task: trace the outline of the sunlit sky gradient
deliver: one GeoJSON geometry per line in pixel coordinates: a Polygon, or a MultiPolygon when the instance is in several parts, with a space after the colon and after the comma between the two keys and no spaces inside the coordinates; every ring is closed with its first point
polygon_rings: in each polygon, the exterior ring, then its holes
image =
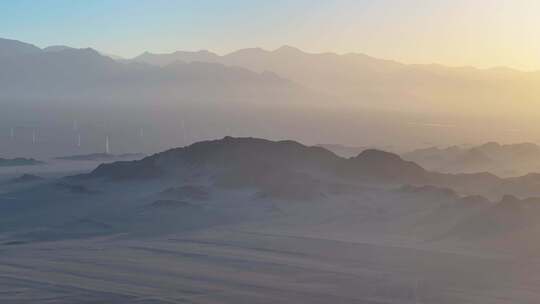
{"type": "Polygon", "coordinates": [[[159,52],[206,49],[221,53],[254,46],[273,49],[285,44],[314,52],[331,51],[341,53],[356,52],[409,63],[438,63],[456,66],[469,65],[481,67],[505,66],[528,70],[540,69],[540,1],[536,0],[271,0],[222,0],[175,1],[159,0],[100,0],[86,1],[64,0],[0,0],[0,37],[16,39],[42,46],[61,44],[80,47],[90,46],[105,52],[130,58],[144,51],[159,52]]]}

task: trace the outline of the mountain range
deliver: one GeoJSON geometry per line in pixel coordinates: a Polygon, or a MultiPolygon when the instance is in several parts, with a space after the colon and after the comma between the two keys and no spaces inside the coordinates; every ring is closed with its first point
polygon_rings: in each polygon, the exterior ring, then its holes
{"type": "Polygon", "coordinates": [[[186,147],[173,149],[147,157],[139,161],[119,162],[101,165],[83,178],[105,178],[115,180],[157,178],[165,177],[172,178],[185,178],[191,174],[200,175],[211,175],[214,180],[223,183],[239,184],[263,182],[268,180],[279,181],[284,184],[304,178],[311,181],[323,178],[330,180],[339,179],[372,183],[396,185],[427,185],[453,189],[463,195],[482,195],[492,199],[508,195],[513,195],[523,198],[540,195],[537,185],[540,180],[540,174],[532,173],[518,177],[501,178],[489,173],[466,173],[452,174],[429,171],[414,162],[405,160],[396,154],[374,149],[368,149],[351,158],[343,158],[321,147],[308,147],[293,141],[272,141],[254,138],[240,138],[226,137],[220,140],[204,141],[186,147]]]}
{"type": "Polygon", "coordinates": [[[164,66],[176,62],[192,62],[199,61],[219,63],[230,66],[240,66],[257,72],[270,71],[317,91],[325,93],[335,97],[336,102],[397,110],[424,111],[439,113],[457,113],[464,112],[480,116],[488,114],[526,115],[531,103],[535,103],[540,81],[540,72],[522,72],[505,68],[479,69],[468,67],[453,68],[440,65],[426,65],[404,64],[393,61],[379,59],[365,55],[352,53],[341,55],[330,53],[312,54],[287,45],[272,51],[256,48],[243,49],[222,56],[206,51],[191,52],[181,51],[168,54],[154,54],[146,52],[132,59],[132,61],[164,66]],[[508,104],[512,104],[512,111],[508,114],[508,104]]]}
{"type": "Polygon", "coordinates": [[[486,113],[527,114],[528,106],[534,99],[540,78],[540,72],[522,72],[515,70],[499,68],[495,69],[454,68],[437,65],[424,65],[404,64],[393,61],[379,59],[361,54],[308,53],[290,46],[284,46],[272,51],[256,48],[243,49],[221,56],[206,50],[193,52],[179,51],[168,54],[155,54],[146,52],[130,60],[114,60],[92,49],[78,49],[60,45],[52,46],[41,49],[31,44],[9,39],[0,39],[0,53],[4,90],[23,80],[35,85],[52,86],[48,92],[53,93],[53,88],[61,82],[68,81],[61,89],[68,90],[79,82],[83,82],[91,88],[125,86],[132,84],[154,87],[175,85],[208,79],[213,84],[227,80],[230,86],[237,79],[249,86],[278,84],[292,86],[296,83],[319,93],[323,92],[335,102],[379,108],[417,110],[441,113],[448,111],[454,112],[464,110],[478,114],[486,113]],[[512,97],[513,112],[508,113],[504,107],[512,97]],[[149,66],[165,68],[157,69],[149,66]]]}
{"type": "MultiPolygon", "coordinates": [[[[41,49],[31,44],[0,38],[0,103],[3,107],[0,128],[31,125],[49,129],[52,137],[59,133],[57,117],[69,117],[65,123],[70,125],[73,119],[87,119],[86,124],[126,139],[125,148],[114,153],[128,153],[134,150],[141,151],[138,141],[126,135],[127,125],[150,125],[156,131],[150,149],[142,152],[156,152],[165,148],[228,135],[273,138],[295,138],[309,144],[333,142],[351,146],[392,146],[399,151],[410,150],[424,144],[448,145],[457,142],[479,142],[489,137],[502,143],[512,141],[525,129],[531,141],[540,137],[540,131],[529,107],[535,104],[539,79],[538,73],[503,69],[454,68],[435,65],[404,64],[359,54],[312,54],[287,46],[271,51],[255,48],[244,49],[220,56],[209,51],[186,52],[180,51],[169,54],[144,53],[132,59],[114,59],[92,49],[78,49],[60,45],[41,49]],[[188,135],[176,132],[190,119],[188,135]],[[114,125],[119,121],[125,121],[123,128],[114,125]],[[472,128],[477,132],[466,132],[472,128]]],[[[54,150],[74,141],[63,136],[48,141],[65,143],[38,147],[52,156],[66,152],[54,150]]],[[[11,146],[13,156],[28,148],[11,146]]],[[[97,146],[103,138],[94,134],[92,145],[97,146]]],[[[95,147],[83,152],[92,153],[96,151],[95,147]]]]}
{"type": "MultiPolygon", "coordinates": [[[[206,141],[156,154],[138,161],[118,162],[101,165],[90,173],[74,177],[71,182],[95,183],[96,181],[121,184],[147,184],[165,180],[181,181],[182,188],[177,186],[164,191],[166,201],[160,200],[158,204],[170,207],[191,197],[208,199],[214,195],[212,189],[227,189],[231,191],[249,191],[248,200],[292,203],[297,201],[315,205],[319,202],[330,208],[336,208],[349,199],[364,201],[360,203],[345,204],[343,212],[352,214],[330,224],[329,231],[352,225],[354,231],[358,232],[358,220],[361,227],[379,233],[390,225],[392,231],[398,231],[431,241],[479,242],[483,246],[514,246],[522,249],[540,229],[540,191],[538,187],[540,174],[532,174],[510,178],[501,178],[488,173],[462,174],[452,174],[429,171],[413,162],[405,160],[396,154],[370,148],[351,158],[343,158],[323,148],[306,146],[293,141],[272,141],[254,138],[237,138],[227,137],[219,140],[206,141]]],[[[318,211],[302,209],[301,216],[309,218],[309,213],[319,219],[318,211]]]]}
{"type": "Polygon", "coordinates": [[[294,84],[271,73],[256,73],[242,68],[225,66],[213,63],[175,63],[162,68],[145,65],[119,62],[101,54],[93,49],[76,49],[63,46],[58,46],[41,49],[29,44],[8,40],[0,40],[0,65],[2,69],[0,76],[0,101],[17,100],[25,102],[34,101],[47,102],[51,105],[63,101],[75,106],[78,102],[91,100],[95,103],[111,103],[121,104],[128,99],[134,104],[156,99],[166,101],[194,98],[207,102],[213,98],[238,99],[252,97],[251,102],[258,102],[252,95],[254,91],[260,92],[259,99],[264,99],[269,90],[276,96],[291,94],[297,89],[294,84]],[[211,86],[211,91],[207,90],[211,86]]]}
{"type": "Polygon", "coordinates": [[[91,172],[62,178],[47,179],[22,177],[9,180],[1,185],[6,196],[0,195],[0,208],[7,216],[0,224],[3,231],[27,231],[23,239],[64,238],[69,230],[54,228],[59,224],[78,216],[94,214],[90,221],[103,224],[96,226],[87,222],[80,228],[77,223],[73,228],[92,235],[107,232],[149,233],[148,229],[157,233],[202,227],[255,220],[281,221],[280,210],[292,212],[290,221],[301,215],[300,223],[312,217],[316,222],[336,212],[349,214],[343,219],[332,223],[332,230],[344,232],[342,225],[352,225],[354,232],[364,226],[380,234],[391,225],[393,231],[403,231],[426,240],[480,240],[501,241],[503,236],[509,233],[533,233],[540,215],[536,207],[539,195],[540,174],[533,174],[512,178],[501,178],[487,173],[469,174],[451,174],[429,171],[413,162],[404,160],[396,154],[370,148],[351,158],[343,158],[321,147],[303,145],[293,141],[272,141],[255,138],[239,138],[227,137],[219,140],[205,141],[155,154],[142,159],[101,164],[91,172]],[[50,233],[42,229],[30,233],[35,226],[52,228],[50,233]],[[177,222],[187,216],[199,221],[177,222]],[[328,214],[326,208],[336,209],[328,214]],[[70,214],[68,219],[62,214],[70,214]]]}
{"type": "MultiPolygon", "coordinates": [[[[357,302],[414,303],[416,290],[422,290],[423,300],[436,303],[505,303],[508,298],[507,288],[526,288],[523,292],[512,293],[511,299],[528,304],[532,294],[526,287],[537,286],[528,276],[540,249],[536,241],[540,228],[540,177],[537,173],[515,178],[501,178],[491,174],[452,174],[430,171],[393,153],[374,149],[365,150],[350,158],[341,157],[321,147],[304,145],[290,140],[274,141],[256,138],[225,137],[221,139],[200,142],[154,154],[140,160],[103,164],[89,172],[63,177],[19,176],[0,183],[0,267],[3,273],[2,286],[23,288],[16,297],[39,301],[34,292],[45,290],[58,299],[95,299],[99,302],[123,302],[150,297],[158,291],[161,297],[151,303],[168,303],[189,297],[196,303],[222,303],[224,288],[239,294],[230,303],[248,297],[256,303],[288,303],[290,299],[313,303],[357,302]],[[85,292],[89,282],[106,293],[85,292]],[[51,290],[50,283],[63,287],[51,290]],[[326,291],[321,300],[321,287],[326,291]]],[[[10,293],[3,293],[1,299],[14,299],[10,293]]]]}
{"type": "Polygon", "coordinates": [[[426,168],[432,170],[453,173],[466,172],[470,173],[475,172],[489,172],[504,177],[517,176],[540,171],[540,147],[532,143],[508,144],[501,144],[494,142],[491,142],[476,146],[453,146],[445,148],[430,147],[430,148],[419,149],[402,154],[403,158],[416,162],[426,168]]]}
{"type": "Polygon", "coordinates": [[[540,286],[538,257],[540,252],[540,147],[533,143],[499,144],[540,139],[537,111],[540,92],[540,72],[525,72],[503,68],[486,69],[408,64],[358,54],[309,53],[287,45],[272,51],[254,47],[220,55],[207,51],[179,51],[168,54],[144,53],[132,59],[118,58],[93,49],[56,45],[42,48],[17,40],[0,39],[0,157],[0,186],[0,303],[373,303],[538,303],[540,286]],[[477,143],[490,140],[497,142],[439,148],[462,142],[477,143]]]}

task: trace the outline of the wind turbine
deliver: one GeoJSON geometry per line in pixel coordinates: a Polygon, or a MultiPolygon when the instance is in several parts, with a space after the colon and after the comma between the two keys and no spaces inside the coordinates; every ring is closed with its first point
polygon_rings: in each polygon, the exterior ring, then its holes
{"type": "Polygon", "coordinates": [[[416,278],[415,282],[414,295],[415,300],[415,304],[420,304],[418,290],[419,292],[419,286],[421,278],[416,278]]]}
{"type": "Polygon", "coordinates": [[[110,154],[109,136],[107,134],[106,138],[105,147],[105,152],[106,154],[110,154]]]}

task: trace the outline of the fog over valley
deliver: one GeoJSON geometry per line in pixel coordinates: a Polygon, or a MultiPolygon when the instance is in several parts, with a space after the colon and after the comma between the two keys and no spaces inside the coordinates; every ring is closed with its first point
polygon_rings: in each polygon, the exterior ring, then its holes
{"type": "MultiPolygon", "coordinates": [[[[126,302],[151,297],[158,303],[189,301],[200,303],[223,301],[223,289],[227,295],[226,303],[246,298],[254,302],[291,301],[386,301],[395,302],[421,300],[440,303],[505,303],[499,300],[508,290],[525,287],[524,274],[533,271],[523,254],[534,256],[538,250],[535,240],[540,214],[538,192],[536,175],[505,179],[486,174],[445,174],[429,171],[392,153],[371,149],[349,159],[340,157],[321,147],[308,147],[292,141],[275,142],[261,139],[227,137],[219,140],[202,142],[156,154],[138,161],[123,161],[100,165],[87,173],[61,177],[28,175],[6,179],[1,184],[0,210],[7,215],[0,222],[3,254],[1,258],[3,300],[33,302],[60,297],[68,303],[81,300],[126,302]]],[[[522,291],[514,294],[515,299],[535,298],[533,293],[522,291]]]]}

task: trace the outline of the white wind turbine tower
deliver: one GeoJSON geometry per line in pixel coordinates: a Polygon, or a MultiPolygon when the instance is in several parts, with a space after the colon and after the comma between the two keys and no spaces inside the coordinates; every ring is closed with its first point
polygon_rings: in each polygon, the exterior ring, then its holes
{"type": "Polygon", "coordinates": [[[105,152],[106,154],[110,154],[109,136],[107,134],[106,138],[105,147],[105,152]]]}
{"type": "Polygon", "coordinates": [[[36,144],[37,140],[37,134],[36,129],[33,129],[32,136],[32,144],[36,144]]]}
{"type": "Polygon", "coordinates": [[[139,141],[140,149],[143,149],[145,140],[144,135],[144,128],[142,127],[140,127],[139,132],[139,141]]]}
{"type": "Polygon", "coordinates": [[[78,133],[77,142],[77,147],[80,148],[81,146],[81,135],[82,134],[78,133]]]}
{"type": "Polygon", "coordinates": [[[421,302],[419,301],[419,297],[418,293],[420,281],[421,280],[420,278],[416,278],[415,282],[414,295],[415,300],[415,304],[420,304],[421,302]]]}

